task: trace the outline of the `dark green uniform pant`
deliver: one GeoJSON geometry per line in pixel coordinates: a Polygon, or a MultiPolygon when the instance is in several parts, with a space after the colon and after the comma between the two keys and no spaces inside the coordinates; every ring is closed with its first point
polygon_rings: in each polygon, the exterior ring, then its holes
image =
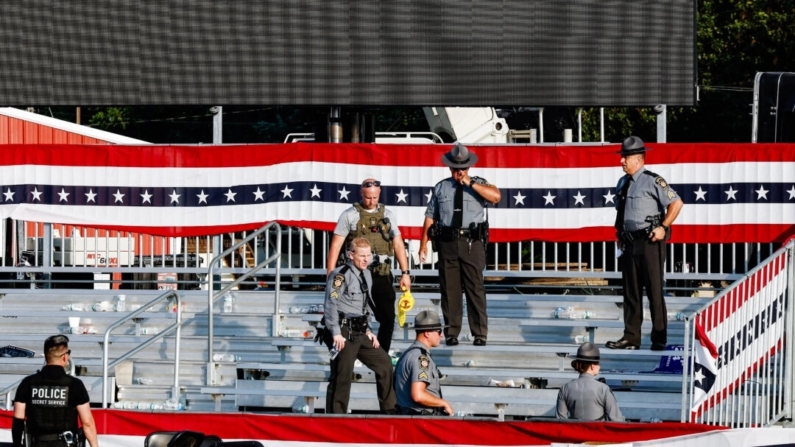
{"type": "Polygon", "coordinates": [[[445,337],[458,337],[462,329],[463,307],[462,293],[466,291],[468,319],[470,330],[474,336],[484,338],[488,337],[488,321],[483,273],[485,266],[485,247],[481,240],[472,241],[471,248],[467,238],[460,238],[450,241],[440,240],[438,244],[440,286],[441,294],[441,305],[445,323],[450,326],[445,329],[445,337]]]}
{"type": "Polygon", "coordinates": [[[623,338],[637,346],[641,346],[641,326],[643,322],[643,293],[644,287],[647,294],[652,322],[651,343],[667,344],[667,311],[663,293],[663,270],[665,259],[665,243],[661,241],[654,243],[644,237],[626,245],[624,253],[621,257],[623,292],[623,308],[625,327],[623,338]]]}
{"type": "Polygon", "coordinates": [[[396,294],[394,285],[394,278],[392,274],[384,275],[378,275],[373,272],[372,297],[375,305],[374,316],[379,323],[377,338],[381,347],[385,352],[389,351],[393,335],[395,322],[395,306],[396,294]]]}
{"type": "Polygon", "coordinates": [[[347,414],[355,360],[358,359],[375,373],[376,379],[377,394],[380,410],[385,411],[394,410],[397,401],[393,385],[393,371],[391,359],[385,351],[379,348],[375,348],[365,333],[355,332],[349,337],[348,327],[342,327],[342,334],[346,339],[345,346],[331,363],[331,372],[326,397],[326,413],[347,414]]]}

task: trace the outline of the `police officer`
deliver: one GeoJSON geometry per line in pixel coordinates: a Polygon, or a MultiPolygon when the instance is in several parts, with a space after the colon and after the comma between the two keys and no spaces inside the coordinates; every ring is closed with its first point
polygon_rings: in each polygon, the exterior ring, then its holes
{"type": "Polygon", "coordinates": [[[362,183],[360,192],[361,200],[341,214],[335,227],[327,259],[327,275],[340,263],[344,263],[344,245],[357,237],[363,237],[369,241],[373,252],[373,261],[370,267],[373,279],[372,296],[375,306],[374,313],[375,319],[379,322],[378,339],[382,349],[388,352],[390,348],[394,329],[396,293],[394,287],[394,277],[391,270],[391,258],[396,258],[401,271],[400,285],[403,290],[410,290],[410,274],[405,246],[394,214],[379,202],[381,183],[373,178],[367,178],[362,183]]]}
{"type": "Polygon", "coordinates": [[[421,263],[426,261],[429,232],[433,226],[439,258],[438,266],[441,292],[441,304],[445,322],[449,327],[446,331],[446,345],[453,346],[459,343],[458,337],[462,327],[462,283],[467,296],[467,307],[469,327],[475,338],[474,346],[486,346],[488,332],[488,323],[484,282],[482,273],[485,267],[485,246],[488,234],[488,224],[485,212],[486,205],[499,203],[501,196],[500,190],[480,177],[469,177],[469,168],[477,162],[478,157],[462,144],[456,143],[450,151],[442,156],[442,162],[450,168],[451,176],[436,184],[426,210],[419,252],[421,263]]]}
{"type": "Polygon", "coordinates": [[[574,419],[588,421],[608,421],[623,422],[624,418],[618,406],[616,399],[609,387],[596,379],[600,369],[600,356],[599,349],[591,343],[584,343],[579,347],[576,356],[567,356],[574,359],[570,365],[580,374],[578,378],[562,386],[558,394],[556,414],[558,419],[574,419]]]}
{"type": "Polygon", "coordinates": [[[372,307],[371,290],[372,276],[368,268],[372,258],[369,242],[363,238],[354,238],[349,245],[349,263],[332,271],[327,284],[324,311],[326,329],[330,331],[332,336],[332,352],[339,351],[331,361],[331,371],[326,398],[326,413],[347,413],[354,363],[358,359],[375,373],[378,399],[381,412],[394,414],[396,401],[394,389],[391,358],[384,350],[380,349],[378,340],[369,327],[369,311],[372,307]]]}
{"type": "Polygon", "coordinates": [[[641,327],[643,320],[643,288],[647,293],[652,322],[651,349],[656,351],[665,350],[667,341],[667,312],[663,294],[663,271],[665,259],[665,241],[670,238],[670,227],[680,212],[684,202],[663,178],[645,168],[645,153],[647,149],[640,138],[632,136],[623,141],[621,153],[621,164],[626,175],[619,180],[617,187],[617,215],[615,225],[621,249],[620,264],[622,269],[624,328],[623,337],[617,341],[608,341],[605,346],[611,349],[638,349],[641,345],[641,327]]]}
{"type": "Polygon", "coordinates": [[[402,354],[395,369],[395,386],[399,413],[406,415],[453,415],[453,410],[449,402],[443,399],[439,381],[440,374],[430,354],[429,349],[440,345],[443,327],[438,314],[432,311],[422,311],[416,315],[414,327],[416,334],[415,342],[402,354]]]}
{"type": "Polygon", "coordinates": [[[83,436],[87,439],[91,447],[98,447],[98,443],[95,423],[90,408],[90,400],[84,384],[77,378],[67,375],[64,368],[67,364],[71,352],[68,348],[68,337],[61,335],[54,335],[44,341],[44,351],[46,364],[39,372],[23,379],[17,390],[14,401],[14,419],[12,423],[12,438],[15,446],[25,445],[22,439],[26,424],[32,447],[50,446],[54,447],[73,446],[78,442],[78,418],[82,426],[83,436]]]}

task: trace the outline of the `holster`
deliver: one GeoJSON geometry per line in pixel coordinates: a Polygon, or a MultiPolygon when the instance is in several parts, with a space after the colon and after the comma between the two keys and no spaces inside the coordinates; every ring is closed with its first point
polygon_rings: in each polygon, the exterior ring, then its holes
{"type": "Polygon", "coordinates": [[[331,331],[325,326],[325,318],[323,317],[320,322],[320,324],[317,329],[317,332],[315,336],[314,341],[326,345],[328,349],[331,349],[333,342],[333,335],[331,331]]]}
{"type": "Polygon", "coordinates": [[[368,327],[368,318],[365,316],[350,318],[346,318],[341,315],[340,318],[340,326],[344,326],[348,328],[350,332],[356,332],[363,333],[367,331],[368,327]]]}

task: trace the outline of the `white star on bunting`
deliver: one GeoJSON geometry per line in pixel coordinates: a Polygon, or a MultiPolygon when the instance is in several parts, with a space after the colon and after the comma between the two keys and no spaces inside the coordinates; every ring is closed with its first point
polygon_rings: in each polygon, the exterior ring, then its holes
{"type": "Polygon", "coordinates": [[[266,191],[261,191],[259,185],[256,191],[252,193],[255,195],[255,201],[259,200],[263,200],[264,202],[264,198],[263,196],[265,192],[266,191]]]}
{"type": "Polygon", "coordinates": [[[177,194],[175,188],[169,196],[171,198],[171,202],[169,203],[179,203],[179,200],[180,194],[177,194]]]}
{"type": "Polygon", "coordinates": [[[68,196],[71,194],[64,191],[66,190],[63,187],[62,190],[58,193],[59,197],[59,202],[62,201],[64,201],[68,203],[68,196]]]}
{"type": "Polygon", "coordinates": [[[786,191],[789,195],[789,200],[795,199],[795,185],[793,185],[791,189],[787,191],[786,191]]]}
{"type": "Polygon", "coordinates": [[[512,197],[515,199],[515,206],[520,204],[525,205],[524,202],[524,198],[526,198],[526,196],[524,196],[520,193],[522,192],[520,191],[516,193],[518,194],[512,197]]]}
{"type": "Polygon", "coordinates": [[[428,194],[425,195],[426,199],[426,204],[430,202],[431,199],[433,194],[433,190],[430,190],[428,194]]]}
{"type": "Polygon", "coordinates": [[[323,190],[316,187],[318,186],[315,183],[314,186],[311,190],[310,188],[311,195],[310,198],[315,197],[321,198],[320,193],[323,190]]]}
{"type": "Polygon", "coordinates": [[[5,201],[13,201],[13,197],[15,193],[10,190],[10,186],[7,191],[2,194],[5,196],[5,201]]]}
{"type": "Polygon", "coordinates": [[[701,200],[702,200],[706,201],[705,196],[707,192],[708,191],[704,191],[700,185],[698,191],[694,191],[694,194],[696,194],[696,201],[701,200]]]}
{"type": "Polygon", "coordinates": [[[292,193],[293,189],[291,189],[286,185],[284,189],[280,191],[283,193],[283,198],[287,198],[288,197],[292,198],[291,195],[291,191],[292,193]]]}
{"type": "Polygon", "coordinates": [[[614,197],[615,199],[615,194],[611,194],[613,193],[610,191],[608,191],[608,193],[604,195],[603,196],[605,200],[605,204],[611,203],[615,204],[614,197]]]}
{"type": "Polygon", "coordinates": [[[340,195],[340,201],[344,199],[345,200],[349,200],[348,197],[350,191],[347,191],[345,187],[343,186],[342,190],[338,190],[338,192],[340,195]]]}
{"type": "Polygon", "coordinates": [[[120,202],[123,203],[123,197],[126,195],[122,193],[121,194],[120,189],[117,189],[117,192],[114,194],[112,195],[116,198],[115,199],[114,203],[120,202]]]}
{"type": "Polygon", "coordinates": [[[40,197],[43,192],[39,192],[36,187],[31,193],[33,196],[33,200],[36,200],[41,201],[41,197],[40,197]]]}
{"type": "Polygon", "coordinates": [[[235,197],[237,193],[233,192],[232,192],[231,188],[229,188],[227,193],[223,194],[226,196],[227,200],[227,202],[235,202],[235,197]]]}
{"type": "Polygon", "coordinates": [[[204,193],[203,188],[200,193],[201,194],[197,194],[198,199],[198,203],[201,204],[202,202],[206,204],[208,195],[204,193]]]}
{"type": "Polygon", "coordinates": [[[581,193],[578,189],[578,194],[572,197],[575,198],[575,205],[579,204],[578,203],[584,206],[584,199],[586,196],[581,194],[581,193]]]}
{"type": "Polygon", "coordinates": [[[738,191],[739,190],[734,190],[732,186],[730,185],[729,189],[726,191],[723,192],[727,195],[727,201],[731,200],[735,200],[736,202],[736,194],[738,191]]]}
{"type": "Polygon", "coordinates": [[[768,190],[765,190],[763,186],[764,185],[760,185],[760,189],[755,191],[758,195],[758,196],[757,200],[761,200],[763,197],[766,201],[767,199],[767,194],[768,190]]]}
{"type": "Polygon", "coordinates": [[[96,203],[95,197],[98,195],[95,193],[93,193],[93,189],[89,189],[89,191],[88,193],[84,193],[86,196],[86,201],[87,203],[92,202],[96,203]]]}
{"type": "Polygon", "coordinates": [[[554,198],[555,200],[556,196],[551,195],[551,191],[548,191],[548,193],[546,196],[542,196],[545,200],[545,205],[550,204],[554,206],[554,198]]]}
{"type": "Polygon", "coordinates": [[[405,203],[407,203],[406,199],[407,195],[406,192],[405,194],[402,188],[399,193],[396,194],[397,198],[397,202],[395,203],[400,203],[401,201],[405,203]]]}
{"type": "Polygon", "coordinates": [[[142,199],[142,203],[147,203],[147,202],[151,204],[151,199],[153,196],[153,195],[148,193],[148,188],[144,193],[140,194],[140,195],[142,199]]]}

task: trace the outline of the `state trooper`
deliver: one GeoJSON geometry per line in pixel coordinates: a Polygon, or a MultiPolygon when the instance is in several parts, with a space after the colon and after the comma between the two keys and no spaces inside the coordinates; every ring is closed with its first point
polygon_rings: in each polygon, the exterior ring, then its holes
{"type": "Polygon", "coordinates": [[[651,339],[651,350],[659,351],[665,350],[667,342],[667,311],[663,293],[663,283],[665,256],[665,242],[670,238],[671,226],[683,207],[683,201],[663,178],[645,168],[645,154],[647,150],[642,140],[634,135],[623,141],[621,152],[621,165],[626,174],[617,183],[616,218],[615,225],[621,252],[620,263],[622,269],[624,333],[620,340],[607,342],[606,347],[612,349],[639,349],[641,345],[641,327],[643,320],[643,288],[648,296],[652,324],[651,339]]]}
{"type": "Polygon", "coordinates": [[[358,359],[375,373],[378,400],[381,411],[390,414],[394,414],[396,401],[394,389],[391,358],[384,350],[380,349],[378,340],[370,329],[369,322],[370,311],[373,307],[371,296],[372,275],[368,269],[372,256],[369,242],[363,238],[354,238],[349,245],[349,263],[332,270],[327,283],[324,310],[325,326],[332,336],[331,347],[331,371],[326,397],[326,413],[347,413],[355,361],[358,359]]]}
{"type": "Polygon", "coordinates": [[[23,379],[18,388],[14,400],[14,412],[12,424],[12,441],[15,446],[24,446],[23,438],[25,430],[29,439],[29,445],[35,447],[58,447],[82,445],[82,439],[87,440],[91,447],[98,447],[96,427],[90,408],[90,398],[82,381],[67,374],[65,370],[71,352],[68,348],[69,339],[63,335],[54,335],[44,341],[44,351],[46,364],[39,372],[23,379]],[[78,427],[78,418],[82,426],[82,431],[78,427]]]}
{"type": "Polygon", "coordinates": [[[422,311],[415,316],[414,329],[416,333],[415,341],[401,356],[396,366],[394,379],[398,405],[397,410],[399,414],[408,415],[453,415],[453,409],[449,402],[443,399],[440,384],[440,374],[430,354],[430,349],[440,345],[443,328],[438,314],[432,311],[422,311]]]}
{"type": "Polygon", "coordinates": [[[486,261],[485,247],[488,241],[488,223],[485,207],[489,204],[497,204],[501,198],[500,190],[481,177],[469,177],[469,168],[477,162],[478,157],[462,144],[456,143],[449,152],[442,156],[441,161],[450,168],[451,176],[436,184],[426,210],[419,252],[421,262],[425,262],[427,255],[427,243],[430,237],[434,243],[434,250],[438,251],[439,261],[437,267],[439,272],[442,310],[445,322],[449,327],[445,330],[446,346],[458,345],[463,316],[462,285],[467,297],[466,303],[470,330],[474,337],[474,346],[486,346],[488,334],[488,321],[483,273],[486,261]]]}
{"type": "Polygon", "coordinates": [[[579,347],[576,355],[570,355],[566,357],[574,359],[570,365],[580,374],[578,378],[562,386],[558,394],[556,408],[557,419],[574,419],[586,421],[608,421],[621,422],[625,420],[620,410],[615,397],[609,387],[596,379],[600,369],[600,355],[598,347],[590,343],[584,343],[579,347]]]}
{"type": "Polygon", "coordinates": [[[405,245],[394,214],[379,202],[381,190],[381,182],[372,178],[366,178],[361,185],[361,201],[344,211],[340,216],[334,231],[327,259],[327,274],[340,265],[345,263],[344,247],[357,237],[362,237],[369,240],[373,254],[373,261],[370,266],[373,278],[372,293],[375,320],[379,322],[378,339],[382,349],[388,352],[390,348],[394,329],[396,292],[394,286],[394,277],[391,270],[392,258],[396,258],[401,271],[400,286],[402,290],[411,290],[410,273],[405,245]]]}

